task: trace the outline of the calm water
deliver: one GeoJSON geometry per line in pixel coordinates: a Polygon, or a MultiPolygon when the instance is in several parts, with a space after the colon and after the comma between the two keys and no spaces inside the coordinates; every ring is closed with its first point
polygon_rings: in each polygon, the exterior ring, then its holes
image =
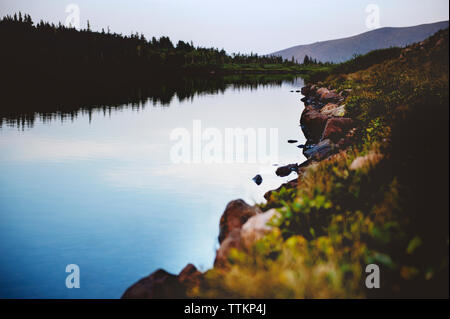
{"type": "Polygon", "coordinates": [[[0,297],[15,298],[119,298],[126,288],[139,279],[160,267],[177,274],[189,261],[204,271],[212,266],[217,246],[218,223],[225,206],[231,199],[244,198],[248,203],[263,202],[263,194],[294,177],[278,178],[274,173],[275,167],[271,164],[286,164],[302,161],[301,151],[296,145],[305,141],[298,124],[303,105],[299,94],[289,92],[302,86],[302,80],[277,85],[240,88],[230,87],[217,94],[197,94],[191,99],[174,99],[163,106],[156,102],[147,102],[139,109],[124,106],[110,113],[98,112],[80,114],[74,119],[45,121],[36,119],[33,126],[25,129],[2,125],[0,132],[0,297]],[[225,128],[279,128],[279,161],[265,166],[254,164],[173,164],[169,158],[170,150],[175,142],[170,140],[170,133],[174,128],[183,127],[192,131],[193,120],[201,120],[202,128],[213,127],[223,132],[225,128]],[[65,285],[65,267],[69,264],[79,264],[81,275],[81,289],[67,289],[65,285]],[[250,179],[260,172],[264,180],[259,187],[250,179]],[[288,144],[287,139],[296,139],[300,143],[288,144]]]}

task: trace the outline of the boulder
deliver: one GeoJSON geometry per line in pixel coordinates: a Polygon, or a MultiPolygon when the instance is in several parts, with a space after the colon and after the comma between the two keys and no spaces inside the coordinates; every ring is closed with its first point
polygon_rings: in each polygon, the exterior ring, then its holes
{"type": "Polygon", "coordinates": [[[332,111],[330,115],[336,117],[343,117],[345,114],[345,105],[342,105],[337,108],[333,110],[332,111]]]}
{"type": "Polygon", "coordinates": [[[228,235],[225,239],[221,244],[219,248],[216,252],[216,255],[214,263],[214,267],[222,268],[228,266],[228,256],[232,248],[238,249],[242,249],[241,235],[240,234],[241,230],[235,227],[228,235]]]}
{"type": "Polygon", "coordinates": [[[154,299],[177,298],[185,298],[185,288],[179,281],[177,276],[169,273],[162,269],[159,269],[148,276],[141,279],[127,289],[121,298],[124,299],[154,299]]]}
{"type": "Polygon", "coordinates": [[[370,167],[376,165],[383,157],[383,155],[378,153],[370,153],[366,155],[358,157],[354,159],[349,168],[351,170],[358,170],[366,167],[370,167]]]}
{"type": "Polygon", "coordinates": [[[320,113],[328,116],[341,117],[344,115],[345,111],[345,105],[341,105],[334,103],[327,103],[327,104],[323,106],[320,110],[320,113]]]}
{"type": "Polygon", "coordinates": [[[320,113],[328,115],[332,112],[331,111],[339,107],[339,105],[337,104],[332,103],[328,103],[320,109],[320,113]]]}
{"type": "Polygon", "coordinates": [[[341,117],[345,115],[345,105],[337,106],[337,104],[333,104],[329,103],[322,108],[320,112],[325,115],[336,117],[341,117]],[[334,107],[334,108],[330,106],[327,108],[326,109],[327,105],[331,105],[336,106],[338,107],[334,107]]]}
{"type": "Polygon", "coordinates": [[[313,85],[307,85],[301,88],[301,93],[306,96],[309,95],[310,95],[314,92],[315,88],[315,86],[313,85]]]}
{"type": "Polygon", "coordinates": [[[279,212],[274,209],[271,209],[266,212],[256,215],[252,217],[242,226],[241,233],[241,241],[243,246],[248,249],[257,241],[264,237],[268,233],[274,228],[272,226],[266,224],[271,221],[274,216],[278,216],[279,212]]]}
{"type": "Polygon", "coordinates": [[[284,177],[290,175],[292,171],[297,171],[298,165],[296,164],[290,164],[285,166],[279,167],[277,168],[276,172],[275,172],[277,176],[284,177]]]}
{"type": "Polygon", "coordinates": [[[322,100],[327,103],[334,102],[343,101],[343,97],[338,94],[338,93],[330,91],[327,92],[322,94],[321,97],[322,100]]]}
{"type": "Polygon", "coordinates": [[[221,244],[233,229],[240,229],[245,222],[251,217],[261,212],[258,207],[251,206],[246,203],[241,199],[240,199],[229,202],[220,220],[219,241],[221,244]]]}
{"type": "Polygon", "coordinates": [[[319,143],[307,149],[304,149],[303,153],[308,159],[310,158],[316,160],[321,160],[325,158],[334,153],[335,149],[334,145],[331,143],[330,139],[327,139],[323,140],[319,143]]]}
{"type": "Polygon", "coordinates": [[[327,88],[322,87],[316,90],[316,94],[319,98],[323,98],[321,97],[324,96],[330,92],[327,88]]]}
{"type": "Polygon", "coordinates": [[[353,127],[353,120],[349,118],[335,117],[328,120],[326,124],[321,138],[322,140],[329,139],[334,142],[338,141],[342,138],[346,136],[347,132],[353,127]]]}
{"type": "Polygon", "coordinates": [[[187,264],[179,274],[178,277],[178,281],[187,288],[190,288],[198,285],[200,282],[202,274],[193,264],[187,264]]]}
{"type": "Polygon", "coordinates": [[[329,118],[329,116],[322,114],[310,106],[306,106],[302,113],[300,121],[301,126],[304,133],[307,139],[317,143],[321,137],[326,124],[329,118]]]}
{"type": "Polygon", "coordinates": [[[194,265],[188,264],[180,273],[178,276],[169,273],[162,269],[157,270],[148,276],[143,278],[128,288],[122,296],[121,299],[150,299],[183,298],[187,298],[186,290],[200,284],[202,273],[198,271],[194,265]]]}

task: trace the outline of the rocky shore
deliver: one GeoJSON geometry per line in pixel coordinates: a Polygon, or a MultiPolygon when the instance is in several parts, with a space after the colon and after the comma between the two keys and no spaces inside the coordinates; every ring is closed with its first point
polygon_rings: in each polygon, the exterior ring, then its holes
{"type": "MultiPolygon", "coordinates": [[[[354,130],[354,124],[352,119],[345,117],[345,101],[349,90],[338,93],[330,88],[323,87],[319,84],[309,84],[301,89],[305,106],[300,119],[300,124],[307,141],[303,149],[303,153],[308,160],[300,164],[290,164],[276,169],[276,175],[284,177],[289,175],[293,170],[300,176],[282,185],[276,190],[267,192],[264,196],[268,202],[269,210],[263,211],[257,206],[251,206],[241,199],[231,201],[227,206],[220,219],[218,239],[220,246],[216,253],[214,268],[228,269],[229,264],[228,255],[232,249],[246,250],[272,230],[272,226],[267,224],[280,213],[271,206],[271,194],[283,188],[289,189],[296,188],[307,168],[317,162],[325,159],[352,144],[354,130]]],[[[135,299],[146,298],[188,298],[191,291],[201,284],[203,276],[192,264],[188,264],[178,275],[171,274],[160,268],[148,276],[143,278],[128,288],[122,297],[135,299]]]]}
{"type": "Polygon", "coordinates": [[[320,82],[309,84],[301,89],[305,106],[299,122],[308,141],[301,147],[308,160],[276,168],[277,176],[288,176],[296,170],[298,177],[265,194],[267,203],[251,206],[241,200],[232,201],[227,206],[220,220],[219,246],[213,268],[201,274],[190,264],[175,276],[159,270],[130,287],[123,298],[225,298],[448,298],[449,257],[448,220],[448,51],[448,29],[439,32],[423,42],[402,49],[398,56],[393,56],[391,51],[376,51],[339,65],[339,72],[330,73],[320,82]],[[379,265],[383,280],[381,289],[367,289],[365,268],[370,264],[379,265]],[[433,165],[423,166],[432,159],[433,165]]]}

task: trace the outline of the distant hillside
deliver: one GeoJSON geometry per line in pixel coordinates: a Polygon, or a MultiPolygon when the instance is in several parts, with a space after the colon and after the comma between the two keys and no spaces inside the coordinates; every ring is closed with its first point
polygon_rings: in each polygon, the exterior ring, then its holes
{"type": "Polygon", "coordinates": [[[388,48],[394,46],[403,46],[424,40],[439,30],[448,28],[449,21],[435,22],[437,23],[426,24],[410,27],[384,27],[347,38],[318,42],[306,45],[300,45],[272,53],[274,55],[278,55],[286,59],[291,59],[293,55],[295,59],[301,63],[306,55],[323,62],[342,62],[348,60],[355,54],[363,54],[376,49],[388,48]]]}

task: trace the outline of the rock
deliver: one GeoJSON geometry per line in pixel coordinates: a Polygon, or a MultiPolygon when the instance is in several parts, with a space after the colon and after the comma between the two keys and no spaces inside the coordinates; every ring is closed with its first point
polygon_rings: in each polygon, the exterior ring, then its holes
{"type": "MultiPolygon", "coordinates": [[[[324,110],[324,108],[321,109],[321,113],[329,116],[338,117],[343,117],[345,114],[345,105],[342,105],[332,109],[328,109],[324,110]]],[[[333,105],[335,105],[334,103],[333,105]]]]}
{"type": "Polygon", "coordinates": [[[322,114],[310,106],[306,106],[302,113],[300,121],[301,126],[304,133],[307,139],[312,141],[314,143],[319,141],[321,137],[326,124],[329,118],[329,116],[322,114]]]}
{"type": "Polygon", "coordinates": [[[366,155],[358,157],[354,159],[349,168],[351,170],[357,170],[361,169],[365,167],[368,167],[376,165],[383,157],[383,155],[378,153],[370,153],[366,155]]]}
{"type": "Polygon", "coordinates": [[[321,97],[324,96],[330,92],[327,88],[322,87],[316,90],[316,94],[319,98],[323,98],[321,97]]]}
{"type": "Polygon", "coordinates": [[[183,298],[187,298],[186,290],[200,284],[202,273],[198,271],[194,265],[188,264],[180,273],[178,276],[169,273],[162,269],[157,270],[148,276],[143,278],[128,288],[122,296],[121,299],[150,299],[183,298]]]}
{"type": "Polygon", "coordinates": [[[228,256],[232,248],[238,249],[242,248],[241,238],[240,234],[241,230],[235,227],[228,235],[224,241],[221,244],[219,248],[216,253],[216,257],[214,263],[214,267],[222,268],[228,266],[228,256]]]}
{"type": "Polygon", "coordinates": [[[177,298],[185,298],[185,288],[179,281],[177,276],[169,273],[162,269],[159,269],[150,275],[141,279],[127,289],[121,298],[124,299],[154,299],[177,298]]]}
{"type": "Polygon", "coordinates": [[[262,238],[274,228],[266,223],[270,222],[273,217],[279,215],[279,212],[274,209],[271,209],[266,212],[256,215],[252,217],[242,226],[241,233],[241,237],[242,245],[246,248],[250,248],[254,243],[262,238]]]}
{"type": "Polygon", "coordinates": [[[311,94],[314,91],[315,87],[314,85],[314,89],[312,85],[307,85],[301,88],[301,93],[306,96],[311,94]]]}
{"type": "Polygon", "coordinates": [[[190,288],[195,286],[199,284],[201,279],[202,273],[192,264],[187,264],[179,274],[178,277],[178,281],[182,284],[187,288],[190,288]]]}
{"type": "Polygon", "coordinates": [[[290,139],[286,142],[293,144],[291,143],[297,143],[298,141],[297,140],[290,139]]]}
{"type": "Polygon", "coordinates": [[[327,122],[323,132],[322,139],[321,137],[322,140],[329,139],[334,142],[338,141],[346,135],[348,131],[352,128],[353,124],[353,120],[349,118],[341,118],[343,117],[337,118],[338,117],[334,118],[330,118],[327,122]]]}
{"type": "Polygon", "coordinates": [[[317,160],[321,160],[327,157],[332,154],[335,150],[335,146],[331,143],[330,139],[326,139],[310,148],[306,149],[304,149],[303,153],[308,159],[311,158],[317,160]]]}
{"type": "Polygon", "coordinates": [[[233,229],[240,229],[245,222],[251,217],[261,212],[259,208],[250,206],[241,199],[240,199],[229,202],[224,212],[221,217],[220,222],[219,241],[221,244],[233,229]]]}
{"type": "Polygon", "coordinates": [[[336,102],[341,101],[343,100],[342,96],[341,96],[335,92],[329,91],[328,92],[321,95],[321,99],[325,102],[336,102]]]}
{"type": "Polygon", "coordinates": [[[261,174],[260,176],[259,174],[255,176],[252,180],[258,185],[260,185],[261,184],[263,180],[261,174]]]}
{"type": "Polygon", "coordinates": [[[320,109],[320,113],[330,115],[328,114],[327,113],[327,112],[330,113],[332,113],[330,112],[340,106],[337,104],[332,103],[328,103],[320,109]]]}
{"type": "Polygon", "coordinates": [[[277,168],[276,172],[275,172],[277,176],[284,177],[290,175],[292,171],[297,171],[298,165],[296,164],[290,164],[285,166],[279,167],[277,168]]]}
{"type": "Polygon", "coordinates": [[[345,114],[345,105],[338,106],[340,105],[333,103],[328,103],[320,109],[320,113],[328,116],[341,117],[345,114]]]}
{"type": "Polygon", "coordinates": [[[336,117],[343,117],[345,114],[345,105],[342,105],[332,111],[330,115],[336,117]]]}

